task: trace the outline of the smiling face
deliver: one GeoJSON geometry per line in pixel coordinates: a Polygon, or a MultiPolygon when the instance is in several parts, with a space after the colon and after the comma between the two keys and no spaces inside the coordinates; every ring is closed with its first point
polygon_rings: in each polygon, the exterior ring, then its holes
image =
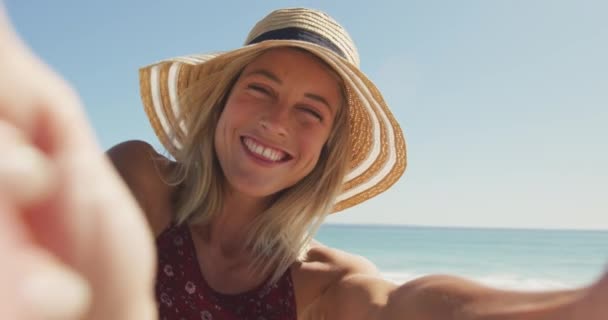
{"type": "Polygon", "coordinates": [[[265,197],[270,196],[295,184],[311,172],[317,163],[322,149],[331,132],[335,117],[342,102],[341,87],[336,75],[314,56],[301,50],[285,48],[271,50],[258,57],[245,68],[231,90],[217,125],[215,136],[215,151],[229,186],[234,191],[253,197],[265,197]]]}

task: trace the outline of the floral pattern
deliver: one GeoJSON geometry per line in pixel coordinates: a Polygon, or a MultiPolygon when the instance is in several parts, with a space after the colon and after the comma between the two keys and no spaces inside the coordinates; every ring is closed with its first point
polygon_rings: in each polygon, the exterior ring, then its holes
{"type": "Polygon", "coordinates": [[[160,318],[164,320],[268,320],[293,320],[297,319],[294,291],[290,272],[286,272],[281,279],[272,285],[263,285],[256,289],[240,294],[228,295],[215,292],[205,281],[200,271],[197,258],[187,225],[168,227],[157,239],[158,265],[162,267],[157,271],[156,288],[156,295],[160,318]]]}
{"type": "Polygon", "coordinates": [[[171,265],[165,265],[163,269],[164,273],[169,277],[172,277],[174,275],[173,270],[171,265]]]}
{"type": "Polygon", "coordinates": [[[203,310],[202,312],[201,310],[201,319],[204,320],[213,320],[213,317],[211,313],[207,310],[203,310]]]}

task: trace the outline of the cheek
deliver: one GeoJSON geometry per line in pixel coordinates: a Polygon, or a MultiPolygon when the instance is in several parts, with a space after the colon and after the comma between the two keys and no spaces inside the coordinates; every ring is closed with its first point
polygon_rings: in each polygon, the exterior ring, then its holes
{"type": "Polygon", "coordinates": [[[309,159],[313,160],[314,164],[317,162],[323,148],[327,140],[327,135],[316,132],[312,132],[314,133],[304,134],[301,143],[307,154],[309,159]]]}
{"type": "Polygon", "coordinates": [[[234,128],[242,126],[248,123],[255,115],[259,114],[259,110],[255,110],[255,104],[251,103],[244,99],[237,97],[233,97],[227,101],[220,117],[220,120],[223,120],[225,127],[230,128],[234,128]]]}
{"type": "Polygon", "coordinates": [[[222,135],[239,124],[239,120],[240,114],[236,109],[237,109],[233,103],[226,103],[226,104],[219,117],[216,130],[216,135],[222,135]]]}
{"type": "Polygon", "coordinates": [[[230,138],[230,134],[233,130],[235,126],[235,120],[232,113],[226,111],[231,111],[226,107],[220,115],[215,129],[214,136],[215,152],[219,153],[227,150],[229,143],[230,138]]]}

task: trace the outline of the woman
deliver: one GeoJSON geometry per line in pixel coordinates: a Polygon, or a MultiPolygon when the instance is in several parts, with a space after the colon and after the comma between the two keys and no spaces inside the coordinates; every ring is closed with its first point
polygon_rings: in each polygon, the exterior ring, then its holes
{"type": "Polygon", "coordinates": [[[308,9],[275,10],[258,23],[249,34],[245,48],[214,57],[200,56],[178,58],[146,67],[140,73],[144,105],[157,134],[177,161],[168,161],[143,142],[131,141],[112,148],[108,154],[144,209],[159,248],[157,292],[161,317],[173,318],[205,316],[224,319],[296,319],[320,303],[321,293],[337,281],[353,272],[376,275],[374,266],[362,259],[311,243],[314,232],[327,213],[354,205],[388,188],[405,169],[405,144],[399,128],[373,85],[357,70],[358,56],[348,34],[326,14],[308,9]],[[352,176],[343,188],[346,173],[352,176]]]}
{"type": "MultiPolygon", "coordinates": [[[[156,295],[161,318],[172,319],[599,319],[608,312],[603,302],[608,298],[608,276],[587,288],[562,292],[522,293],[496,290],[448,276],[429,276],[398,286],[381,279],[369,261],[311,242],[312,233],[327,213],[340,210],[370,198],[389,187],[405,169],[405,150],[402,135],[374,86],[356,68],[358,57],[345,32],[328,16],[317,11],[302,9],[275,11],[253,28],[247,43],[258,43],[205,61],[206,56],[182,58],[144,68],[141,72],[142,97],[155,130],[176,161],[164,158],[143,142],[128,141],[107,152],[137,201],[158,244],[156,295]]],[[[150,318],[150,239],[139,211],[103,159],[97,155],[95,144],[71,94],[41,66],[33,65],[5,26],[2,30],[4,74],[27,76],[4,81],[1,98],[3,136],[14,138],[4,146],[10,161],[0,166],[4,206],[12,219],[0,224],[17,240],[0,242],[15,258],[32,251],[35,259],[16,259],[3,268],[2,279],[26,289],[19,301],[36,302],[36,311],[10,307],[14,297],[7,293],[2,315],[17,319],[29,315],[66,319],[85,312],[87,318],[119,319],[150,318]],[[62,287],[71,295],[49,294],[48,281],[10,280],[19,267],[32,269],[33,262],[62,275],[62,287]],[[30,159],[30,170],[17,177],[6,168],[16,168],[17,159],[30,159]]]]}

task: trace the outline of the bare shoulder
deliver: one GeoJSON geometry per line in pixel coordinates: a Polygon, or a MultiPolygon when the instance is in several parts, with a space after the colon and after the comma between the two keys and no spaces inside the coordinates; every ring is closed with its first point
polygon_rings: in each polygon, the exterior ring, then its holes
{"type": "Polygon", "coordinates": [[[146,142],[137,140],[131,140],[116,145],[108,150],[106,153],[124,181],[127,185],[139,204],[145,212],[147,220],[155,235],[158,235],[170,221],[171,207],[171,195],[174,189],[173,187],[166,183],[168,175],[174,163],[157,152],[151,145],[146,142]]]}
{"type": "Polygon", "coordinates": [[[374,264],[365,257],[337,249],[329,247],[315,241],[312,244],[306,255],[305,261],[310,262],[316,262],[325,264],[329,268],[336,271],[341,276],[356,274],[378,275],[378,269],[374,264]]]}
{"type": "Polygon", "coordinates": [[[354,275],[374,276],[378,275],[378,271],[375,265],[364,257],[326,246],[314,241],[302,261],[292,268],[292,273],[296,290],[296,296],[300,319],[318,319],[325,316],[325,297],[328,293],[334,291],[332,288],[345,279],[354,275]]]}

